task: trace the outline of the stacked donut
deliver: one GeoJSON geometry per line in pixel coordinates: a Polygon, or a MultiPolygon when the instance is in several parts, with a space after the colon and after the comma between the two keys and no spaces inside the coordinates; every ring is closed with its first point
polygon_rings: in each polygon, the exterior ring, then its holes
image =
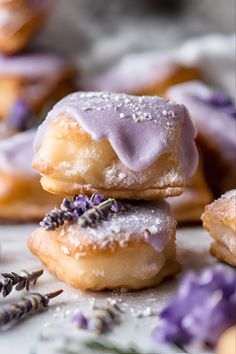
{"type": "Polygon", "coordinates": [[[39,181],[39,174],[32,173],[31,158],[33,153],[32,142],[35,133],[32,129],[39,124],[46,113],[58,99],[75,90],[76,68],[61,55],[41,49],[30,49],[29,45],[34,36],[42,27],[52,10],[54,0],[9,0],[0,2],[0,135],[0,220],[28,221],[41,219],[46,210],[50,210],[52,204],[57,202],[53,197],[50,201],[50,196],[42,190],[39,181]],[[19,150],[24,144],[25,159],[19,158],[19,150]],[[28,201],[31,208],[26,207],[28,201]],[[17,134],[16,138],[11,136],[17,134]]]}
{"type": "MultiPolygon", "coordinates": [[[[211,40],[212,45],[208,51],[209,41],[202,43],[202,52],[199,46],[191,42],[176,50],[160,53],[154,52],[128,55],[122,58],[117,64],[94,77],[88,78],[84,86],[86,90],[110,90],[114,92],[121,92],[138,95],[160,95],[169,99],[185,105],[189,111],[191,117],[198,131],[197,146],[200,157],[197,171],[189,181],[185,193],[178,197],[169,200],[177,220],[182,223],[191,222],[199,222],[205,206],[213,200],[213,196],[217,197],[229,190],[236,187],[236,152],[235,123],[236,109],[233,101],[227,93],[215,86],[219,73],[212,78],[213,87],[209,86],[209,76],[206,71],[211,70],[211,64],[207,57],[208,52],[211,59],[213,44],[216,55],[222,58],[222,48],[226,51],[225,57],[229,57],[229,44],[220,38],[211,40]]],[[[227,77],[227,69],[225,65],[222,71],[227,77]]],[[[232,57],[234,46],[232,45],[232,57]]]]}
{"type": "Polygon", "coordinates": [[[56,104],[38,130],[35,141],[36,152],[32,165],[42,176],[41,183],[44,189],[55,194],[70,197],[64,200],[60,208],[52,210],[43,220],[40,227],[34,232],[29,241],[30,250],[38,256],[47,267],[61,279],[77,288],[98,290],[106,288],[119,288],[138,289],[156,285],[165,277],[174,274],[180,269],[176,259],[175,237],[176,223],[168,203],[162,198],[171,198],[182,194],[189,179],[194,174],[198,161],[198,155],[194,141],[196,133],[187,110],[184,106],[156,96],[135,96],[105,92],[78,92],[68,96],[56,104]]]}

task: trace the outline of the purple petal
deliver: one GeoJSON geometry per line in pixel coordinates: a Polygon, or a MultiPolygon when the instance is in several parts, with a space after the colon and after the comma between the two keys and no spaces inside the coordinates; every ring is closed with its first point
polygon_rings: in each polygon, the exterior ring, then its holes
{"type": "Polygon", "coordinates": [[[202,343],[206,343],[214,347],[220,335],[228,328],[236,323],[236,273],[231,269],[221,266],[217,266],[203,270],[200,274],[188,273],[181,283],[176,295],[162,311],[160,314],[161,324],[154,332],[154,336],[157,341],[173,342],[180,345],[188,344],[191,340],[202,343]]]}
{"type": "Polygon", "coordinates": [[[82,329],[86,329],[87,331],[88,327],[88,324],[89,322],[87,318],[80,312],[79,312],[72,317],[72,322],[74,322],[78,327],[82,329]]]}

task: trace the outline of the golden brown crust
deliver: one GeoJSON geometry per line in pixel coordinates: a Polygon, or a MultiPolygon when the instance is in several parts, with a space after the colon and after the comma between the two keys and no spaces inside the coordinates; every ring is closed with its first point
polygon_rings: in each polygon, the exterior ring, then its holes
{"type": "Polygon", "coordinates": [[[88,289],[97,290],[119,288],[126,288],[132,290],[158,285],[163,278],[176,274],[180,267],[175,258],[175,243],[173,237],[163,252],[158,253],[150,245],[144,242],[130,242],[126,247],[122,247],[117,244],[114,249],[108,249],[96,251],[91,248],[88,250],[85,246],[84,252],[69,243],[66,235],[62,237],[58,231],[48,232],[42,229],[38,229],[33,234],[29,240],[28,244],[30,249],[48,268],[52,272],[60,279],[76,288],[84,290],[88,289]]]}
{"type": "Polygon", "coordinates": [[[205,208],[205,211],[202,216],[203,226],[215,240],[211,247],[211,253],[221,260],[226,262],[232,265],[236,265],[236,190],[225,193],[221,198],[216,200],[205,208]]]}
{"type": "Polygon", "coordinates": [[[189,81],[196,80],[200,78],[200,74],[197,68],[192,67],[186,68],[188,67],[183,67],[179,65],[176,65],[176,68],[170,73],[169,77],[165,77],[163,81],[158,80],[158,82],[148,87],[143,88],[133,92],[133,94],[138,95],[153,95],[164,96],[166,92],[171,86],[184,82],[189,81]]]}
{"type": "Polygon", "coordinates": [[[201,220],[201,216],[203,212],[206,205],[210,203],[213,199],[212,193],[208,187],[203,174],[202,164],[200,160],[199,165],[193,177],[190,179],[184,192],[181,196],[174,198],[170,198],[168,201],[172,207],[176,220],[180,223],[185,223],[198,222],[201,220]]]}
{"type": "Polygon", "coordinates": [[[135,172],[130,170],[120,162],[109,142],[105,140],[101,141],[95,141],[86,133],[81,128],[72,118],[60,115],[52,121],[51,121],[44,137],[42,146],[37,153],[33,161],[33,166],[42,176],[41,182],[44,189],[52,193],[66,195],[72,195],[82,192],[88,194],[95,192],[100,192],[106,196],[122,199],[156,199],[179,195],[183,192],[185,185],[185,179],[183,175],[181,163],[178,159],[177,153],[173,147],[173,153],[168,153],[162,154],[154,164],[144,171],[140,172],[135,172]]]}
{"type": "Polygon", "coordinates": [[[203,223],[204,227],[210,229],[211,222],[214,220],[215,222],[224,224],[226,226],[232,228],[233,231],[236,232],[236,190],[232,191],[230,191],[226,193],[205,208],[204,214],[202,216],[203,223]]]}
{"type": "Polygon", "coordinates": [[[221,261],[229,264],[232,266],[236,267],[236,259],[235,254],[234,254],[225,246],[222,243],[218,242],[213,242],[211,245],[210,250],[211,254],[217,258],[221,261]]]}
{"type": "Polygon", "coordinates": [[[0,120],[6,119],[11,111],[14,104],[19,100],[24,100],[36,115],[42,114],[45,109],[54,106],[52,105],[66,95],[70,93],[76,89],[74,82],[75,70],[69,66],[56,75],[53,79],[49,78],[40,81],[39,79],[37,82],[38,84],[42,84],[44,89],[41,90],[39,95],[35,96],[29,94],[32,83],[28,79],[21,77],[11,76],[0,77],[0,120]]]}
{"type": "Polygon", "coordinates": [[[14,176],[0,173],[0,221],[22,221],[26,222],[31,221],[37,221],[43,218],[43,216],[59,203],[61,199],[60,197],[50,195],[41,188],[38,177],[14,176]]]}
{"type": "Polygon", "coordinates": [[[22,6],[27,13],[29,18],[26,22],[22,23],[22,25],[16,32],[9,34],[1,29],[0,33],[0,50],[4,53],[10,55],[14,54],[25,48],[28,43],[37,32],[42,26],[46,19],[47,15],[47,10],[43,9],[37,11],[33,10],[27,5],[27,1],[23,0],[19,0],[17,1],[13,1],[1,3],[0,6],[8,10],[12,15],[12,16],[16,16],[22,6]]]}

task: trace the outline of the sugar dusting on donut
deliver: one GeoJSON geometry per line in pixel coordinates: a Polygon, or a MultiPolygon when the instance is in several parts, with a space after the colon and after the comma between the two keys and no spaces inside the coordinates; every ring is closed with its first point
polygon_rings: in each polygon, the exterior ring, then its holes
{"type": "Polygon", "coordinates": [[[90,92],[88,93],[79,92],[69,95],[55,105],[54,107],[38,130],[35,143],[36,149],[40,148],[48,123],[62,113],[76,120],[87,133],[91,135],[93,139],[98,140],[107,139],[110,143],[122,163],[131,170],[139,172],[144,170],[151,166],[161,154],[171,152],[176,143],[177,128],[180,130],[182,147],[183,169],[187,178],[191,177],[196,168],[197,162],[197,152],[193,139],[197,136],[185,106],[168,101],[156,96],[143,96],[141,97],[103,92],[99,93],[90,92]]]}
{"type": "Polygon", "coordinates": [[[35,130],[30,130],[5,139],[0,141],[0,172],[12,174],[17,174],[38,175],[38,173],[33,169],[31,165],[33,157],[33,142],[35,135],[35,130]]]}
{"type": "Polygon", "coordinates": [[[172,230],[177,226],[168,203],[163,200],[153,202],[136,201],[131,204],[129,203],[124,204],[126,209],[118,213],[111,214],[107,220],[102,220],[94,227],[81,228],[77,223],[68,224],[60,229],[60,234],[62,238],[67,234],[67,244],[77,248],[79,250],[83,251],[85,244],[95,249],[112,249],[117,243],[121,247],[126,247],[129,241],[144,241],[151,245],[158,252],[162,252],[170,239],[172,230]]]}

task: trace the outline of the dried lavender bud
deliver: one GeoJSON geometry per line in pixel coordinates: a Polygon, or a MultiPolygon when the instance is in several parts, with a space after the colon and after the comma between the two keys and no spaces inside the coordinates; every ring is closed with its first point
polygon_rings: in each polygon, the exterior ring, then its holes
{"type": "Polygon", "coordinates": [[[39,277],[43,274],[43,270],[39,270],[31,273],[24,271],[25,275],[20,275],[14,272],[8,273],[2,273],[1,275],[3,279],[0,279],[0,293],[2,293],[3,297],[5,297],[10,294],[14,286],[15,286],[15,290],[20,291],[24,289],[29,290],[30,285],[32,284],[34,285],[37,281],[39,277]]]}
{"type": "Polygon", "coordinates": [[[107,306],[103,307],[100,306],[94,307],[94,311],[95,311],[94,315],[89,318],[84,316],[81,312],[79,312],[73,316],[72,320],[79,328],[83,329],[88,330],[97,334],[102,334],[107,332],[111,330],[115,324],[119,324],[120,322],[120,315],[122,312],[121,308],[116,304],[118,303],[108,303],[107,306]]]}
{"type": "Polygon", "coordinates": [[[110,211],[114,202],[114,199],[108,199],[99,204],[99,205],[92,208],[82,214],[78,219],[78,223],[80,227],[85,227],[89,226],[92,227],[96,226],[99,221],[103,219],[103,220],[107,218],[108,214],[107,212],[110,211]]]}
{"type": "Polygon", "coordinates": [[[22,100],[17,100],[19,101],[16,101],[11,110],[8,120],[8,124],[11,126],[12,126],[19,131],[23,131],[27,129],[27,122],[29,118],[32,114],[31,110],[26,101],[22,100]]]}
{"type": "Polygon", "coordinates": [[[90,226],[95,226],[99,220],[104,219],[107,217],[110,211],[115,212],[121,211],[122,209],[121,203],[118,202],[113,199],[109,199],[105,201],[103,196],[99,194],[94,194],[90,199],[86,196],[82,195],[77,195],[71,200],[65,198],[62,203],[59,209],[55,208],[49,213],[45,215],[44,219],[40,222],[40,226],[44,228],[45,230],[50,231],[54,230],[65,223],[66,221],[73,222],[78,222],[81,227],[90,226]]]}
{"type": "Polygon", "coordinates": [[[88,329],[88,325],[89,321],[87,317],[85,317],[82,313],[78,312],[80,313],[77,313],[73,316],[72,321],[73,322],[75,323],[78,328],[87,330],[88,329]]]}
{"type": "Polygon", "coordinates": [[[221,266],[216,267],[205,269],[200,274],[188,273],[181,283],[177,294],[160,314],[161,322],[160,327],[155,329],[154,334],[155,339],[160,342],[171,342],[181,346],[194,342],[205,344],[213,348],[221,334],[228,328],[236,324],[236,274],[234,270],[221,266]]]}
{"type": "Polygon", "coordinates": [[[8,326],[12,325],[21,319],[47,307],[48,307],[49,301],[53,298],[61,294],[63,290],[58,290],[58,291],[51,293],[43,295],[39,293],[32,293],[27,295],[23,297],[21,301],[15,304],[4,306],[0,308],[0,329],[5,328],[8,326]]]}

